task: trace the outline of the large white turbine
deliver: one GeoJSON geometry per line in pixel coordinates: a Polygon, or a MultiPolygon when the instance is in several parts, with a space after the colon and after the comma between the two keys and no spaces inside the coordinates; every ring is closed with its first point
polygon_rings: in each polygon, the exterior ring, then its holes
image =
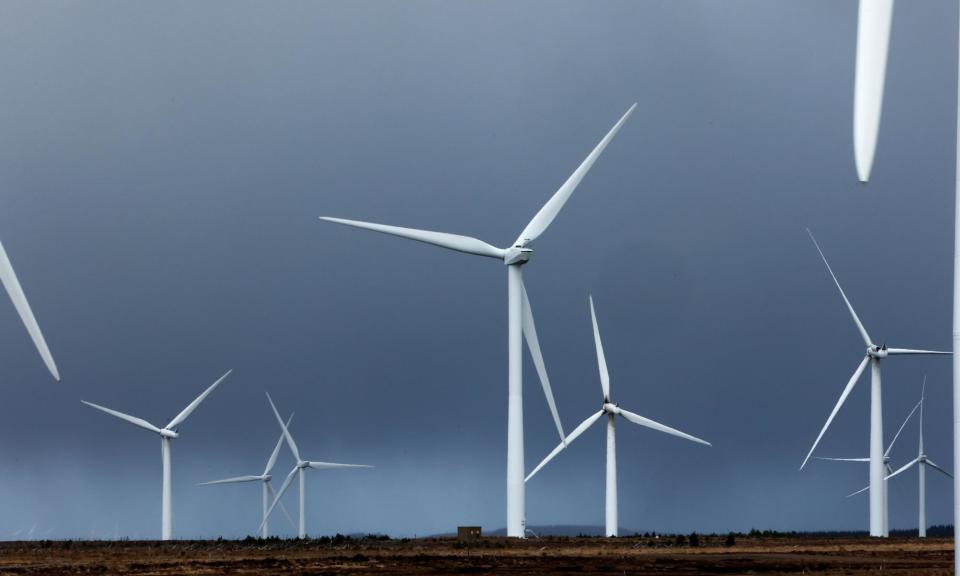
{"type": "MultiPolygon", "coordinates": [[[[261,537],[266,539],[269,535],[267,514],[271,497],[276,497],[276,493],[273,489],[271,483],[272,478],[271,472],[275,465],[281,448],[284,442],[284,435],[281,433],[274,449],[269,458],[262,474],[235,477],[199,483],[198,486],[204,486],[228,484],[254,482],[261,482],[262,523],[260,527],[261,537]]],[[[297,529],[282,502],[278,504],[289,521],[292,528],[297,529]]],[[[293,418],[293,413],[286,422],[288,428],[293,418]]]]}
{"type": "Polygon", "coordinates": [[[564,434],[542,358],[529,301],[522,278],[522,267],[532,256],[531,244],[547,229],[581,181],[636,107],[635,102],[564,183],[532,219],[510,247],[498,248],[478,239],[465,236],[328,217],[320,217],[324,220],[418,241],[469,254],[502,260],[507,267],[508,305],[508,413],[507,456],[507,536],[525,538],[525,507],[522,384],[522,346],[521,337],[525,337],[540,379],[561,440],[564,434]]]}
{"type": "Polygon", "coordinates": [[[708,446],[710,443],[621,408],[612,402],[610,395],[610,380],[595,313],[592,296],[589,301],[603,400],[600,410],[586,419],[562,442],[526,477],[525,481],[529,481],[544,466],[585,431],[605,415],[607,416],[606,455],[605,534],[614,537],[618,535],[618,510],[616,458],[615,417],[620,415],[630,422],[708,446]]]}
{"type": "Polygon", "coordinates": [[[850,303],[812,233],[807,231],[840,293],[863,340],[867,347],[864,358],[850,379],[800,467],[801,471],[810,458],[832,421],[869,363],[871,367],[871,414],[870,437],[870,535],[876,537],[884,537],[884,502],[886,501],[884,477],[882,409],[881,360],[889,356],[902,355],[932,355],[951,354],[949,352],[896,348],[888,348],[885,344],[878,346],[873,342],[850,303]]]}
{"type": "Polygon", "coordinates": [[[305,469],[310,468],[320,470],[370,468],[374,467],[369,465],[345,464],[311,461],[304,460],[300,455],[298,448],[281,417],[268,393],[267,398],[281,428],[284,437],[294,457],[297,461],[274,498],[272,503],[266,511],[261,527],[265,525],[270,515],[291,483],[295,475],[299,475],[299,523],[298,538],[306,538],[305,493],[305,469]]]}
{"type": "Polygon", "coordinates": [[[128,422],[139,427],[158,434],[161,438],[162,450],[162,505],[161,540],[168,540],[172,539],[172,511],[171,440],[179,437],[176,427],[186,420],[190,415],[201,403],[233,370],[229,370],[203,392],[165,426],[160,428],[140,418],[128,415],[84,400],[80,402],[128,422]]]}
{"type": "Polygon", "coordinates": [[[4,248],[0,242],[0,280],[12,301],[16,310],[46,366],[56,380],[60,381],[60,375],[45,340],[4,248]]]}
{"type": "Polygon", "coordinates": [[[920,410],[919,437],[919,448],[917,457],[886,477],[887,481],[888,480],[914,466],[918,466],[919,482],[919,530],[918,534],[920,538],[926,538],[925,487],[925,470],[927,465],[953,479],[953,475],[935,463],[925,454],[923,444],[923,406],[925,390],[925,384],[926,378],[924,378],[919,406],[920,410]]]}
{"type": "MultiPolygon", "coordinates": [[[[893,469],[890,464],[890,454],[894,445],[905,427],[919,407],[919,402],[909,413],[893,438],[883,455],[883,463],[886,474],[892,473],[893,469]]],[[[889,497],[888,484],[885,478],[884,485],[883,518],[883,537],[889,536],[889,497]]],[[[858,458],[815,457],[815,459],[827,461],[869,463],[870,457],[858,458]]],[[[870,489],[869,483],[867,486],[859,490],[848,495],[847,497],[853,497],[870,489]]]]}

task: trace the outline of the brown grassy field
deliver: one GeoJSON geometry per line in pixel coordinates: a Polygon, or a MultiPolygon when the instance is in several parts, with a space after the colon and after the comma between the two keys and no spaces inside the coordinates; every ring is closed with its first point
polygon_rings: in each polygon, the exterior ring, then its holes
{"type": "Polygon", "coordinates": [[[143,542],[0,542],[0,574],[60,575],[83,574],[191,575],[212,574],[255,575],[300,574],[604,574],[677,575],[710,574],[812,574],[855,575],[881,572],[890,575],[943,575],[952,574],[952,541],[948,539],[919,539],[893,538],[883,541],[864,538],[763,537],[739,538],[734,546],[725,546],[723,537],[703,537],[699,548],[675,547],[672,541],[646,538],[543,538],[518,541],[492,537],[464,544],[453,539],[308,541],[180,541],[171,543],[143,542]]]}

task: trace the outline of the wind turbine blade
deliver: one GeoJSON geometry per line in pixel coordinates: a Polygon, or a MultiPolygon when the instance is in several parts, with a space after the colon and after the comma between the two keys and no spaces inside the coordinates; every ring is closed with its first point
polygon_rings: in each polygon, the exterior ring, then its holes
{"type": "Polygon", "coordinates": [[[857,491],[847,495],[846,498],[849,498],[857,495],[869,490],[870,486],[869,485],[857,491]]]}
{"type": "MultiPolygon", "coordinates": [[[[900,468],[893,472],[889,472],[885,479],[888,480],[900,474],[919,462],[919,458],[915,458],[917,459],[912,460],[900,468]]],[[[889,471],[889,466],[887,470],[889,471]]]]}
{"type": "Polygon", "coordinates": [[[828,428],[832,421],[850,393],[865,369],[870,359],[870,356],[865,356],[844,389],[837,403],[830,414],[826,422],[817,437],[810,450],[801,464],[800,471],[804,468],[816,447],[828,428]]]}
{"type": "Polygon", "coordinates": [[[243,476],[224,479],[204,482],[196,484],[200,486],[217,485],[222,484],[243,483],[263,480],[263,476],[246,475],[248,476],[243,476]]]}
{"type": "Polygon", "coordinates": [[[293,455],[298,462],[302,461],[298,448],[287,428],[282,421],[269,393],[266,393],[267,398],[275,416],[282,429],[283,434],[287,441],[293,455]]]}
{"type": "Polygon", "coordinates": [[[929,459],[927,459],[926,463],[935,469],[941,472],[951,478],[953,478],[953,475],[929,459]]]}
{"type": "Polygon", "coordinates": [[[602,389],[605,403],[610,401],[610,380],[596,317],[592,295],[590,294],[589,299],[595,345],[598,364],[602,389]]]}
{"type": "Polygon", "coordinates": [[[140,418],[132,416],[83,400],[81,400],[82,403],[123,420],[152,432],[161,433],[161,429],[140,418]]]}
{"type": "Polygon", "coordinates": [[[538,238],[549,226],[597,159],[638,105],[634,103],[604,137],[587,157],[530,221],[515,242],[516,246],[526,246],[538,238]]]}
{"type": "Polygon", "coordinates": [[[534,477],[537,473],[542,468],[558,454],[568,446],[565,442],[561,442],[527,475],[524,481],[527,482],[534,477]]]}
{"type": "Polygon", "coordinates": [[[294,467],[285,479],[280,489],[276,494],[261,523],[257,530],[258,532],[262,531],[264,523],[268,520],[272,512],[279,502],[283,495],[290,485],[299,468],[294,467]]]}
{"type": "MultiPolygon", "coordinates": [[[[290,525],[293,530],[297,530],[297,527],[288,511],[285,506],[281,501],[278,501],[278,505],[288,521],[290,525]]],[[[272,498],[276,498],[276,493],[269,482],[267,484],[268,491],[272,498]]]]}
{"type": "Polygon", "coordinates": [[[881,117],[888,50],[893,7],[893,0],[860,0],[859,6],[854,97],[854,143],[855,159],[859,180],[866,183],[869,179],[875,152],[881,117]]]}
{"type": "Polygon", "coordinates": [[[522,328],[528,347],[541,382],[546,399],[562,443],[565,443],[565,436],[546,369],[536,330],[534,319],[527,292],[521,279],[522,305],[522,328]]]}
{"type": "Polygon", "coordinates": [[[347,464],[321,462],[317,461],[317,462],[312,461],[307,463],[310,468],[319,470],[350,469],[373,468],[371,465],[347,464]]]}
{"type": "Polygon", "coordinates": [[[582,423],[575,428],[566,439],[566,444],[569,445],[585,431],[603,415],[605,411],[601,410],[596,413],[582,422],[582,423]]]}
{"type": "Polygon", "coordinates": [[[219,384],[231,374],[232,370],[229,370],[202,393],[172,420],[170,422],[166,427],[168,429],[173,429],[185,420],[219,384]]]}
{"type": "Polygon", "coordinates": [[[694,442],[709,446],[713,446],[709,442],[662,424],[655,421],[623,409],[616,406],[615,412],[633,423],[685,439],[694,442]]]}
{"type": "Polygon", "coordinates": [[[502,260],[506,252],[478,239],[466,236],[379,224],[353,220],[322,216],[321,220],[369,230],[413,240],[465,253],[495,258],[502,260]]]}
{"type": "Polygon", "coordinates": [[[951,355],[953,352],[911,349],[895,348],[888,348],[887,351],[889,355],[951,355]]]}
{"type": "Polygon", "coordinates": [[[573,430],[569,436],[562,442],[535,467],[527,476],[524,481],[527,482],[542,468],[566,447],[571,443],[600,418],[605,414],[604,410],[601,410],[589,417],[573,430]]]}
{"type": "Polygon", "coordinates": [[[836,285],[861,335],[866,345],[869,347],[874,344],[851,304],[834,273],[818,243],[809,228],[807,228],[808,234],[813,242],[836,285]]]}
{"type": "Polygon", "coordinates": [[[59,373],[45,340],[7,255],[1,242],[0,245],[0,283],[2,283],[13,303],[15,308],[34,344],[49,371],[58,382],[60,378],[59,373]]]}
{"type": "Polygon", "coordinates": [[[910,419],[920,406],[920,402],[918,402],[913,408],[904,421],[891,441],[887,449],[884,453],[884,457],[888,457],[896,441],[910,419]]]}
{"type": "MultiPolygon", "coordinates": [[[[284,442],[284,436],[282,432],[273,451],[270,456],[263,473],[264,476],[270,474],[277,460],[279,452],[284,442]]],[[[293,414],[292,412],[285,424],[288,429],[293,418],[293,414]]]]}
{"type": "Polygon", "coordinates": [[[814,459],[822,460],[827,461],[832,461],[855,462],[869,462],[871,458],[844,458],[822,457],[814,457],[814,459]]]}

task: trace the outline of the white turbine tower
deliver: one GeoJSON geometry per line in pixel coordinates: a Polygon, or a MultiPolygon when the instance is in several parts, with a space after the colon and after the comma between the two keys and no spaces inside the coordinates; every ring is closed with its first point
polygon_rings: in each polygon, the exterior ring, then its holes
{"type": "Polygon", "coordinates": [[[612,402],[610,394],[610,381],[593,304],[592,295],[589,300],[603,399],[601,409],[584,421],[562,442],[526,477],[525,481],[529,481],[535,474],[566,447],[603,416],[607,416],[605,516],[605,535],[614,537],[618,535],[618,507],[616,461],[615,419],[618,414],[633,423],[709,446],[710,443],[621,408],[612,402]]]}
{"type": "Polygon", "coordinates": [[[924,380],[919,406],[920,408],[919,445],[918,456],[888,476],[887,480],[905,471],[914,465],[918,465],[919,481],[919,530],[918,534],[920,538],[926,538],[925,474],[927,465],[953,479],[951,474],[928,458],[924,451],[923,442],[923,406],[925,387],[925,378],[924,380]]]}
{"type": "Polygon", "coordinates": [[[324,220],[406,238],[469,254],[502,260],[507,267],[508,307],[508,402],[507,465],[507,536],[525,538],[525,509],[522,386],[522,348],[521,337],[525,337],[538,373],[560,437],[565,438],[543,362],[528,298],[522,278],[522,267],[532,256],[531,244],[547,229],[581,181],[636,107],[635,102],[533,218],[509,248],[499,248],[472,237],[328,217],[320,217],[324,220]]]}
{"type": "Polygon", "coordinates": [[[9,259],[1,242],[0,245],[0,280],[12,301],[16,310],[46,366],[56,380],[60,380],[59,373],[49,349],[9,259]]]}
{"type": "MultiPolygon", "coordinates": [[[[919,402],[911,411],[906,418],[891,441],[883,455],[883,465],[887,475],[892,473],[893,469],[890,464],[890,454],[895,443],[905,427],[919,407],[919,402]]],[[[885,478],[884,483],[885,496],[883,504],[884,508],[883,513],[883,537],[889,536],[889,499],[888,484],[885,478]]],[[[815,459],[827,461],[870,463],[870,457],[858,458],[815,457],[815,459]]],[[[848,495],[847,498],[855,496],[870,489],[869,484],[867,486],[859,490],[848,495]]]]}
{"type": "Polygon", "coordinates": [[[274,498],[273,502],[267,510],[261,527],[265,525],[270,515],[291,483],[295,475],[299,475],[299,523],[298,538],[306,538],[305,495],[305,469],[310,468],[318,470],[345,469],[374,468],[369,465],[345,464],[312,461],[308,461],[301,458],[298,448],[292,436],[280,416],[268,393],[267,398],[281,428],[282,432],[293,455],[297,461],[274,498]]]}
{"type": "MultiPolygon", "coordinates": [[[[271,472],[275,465],[285,437],[281,434],[276,445],[268,460],[263,473],[259,475],[251,475],[235,477],[199,483],[198,486],[204,486],[253,482],[260,482],[262,495],[262,523],[260,529],[262,538],[268,538],[268,528],[267,513],[272,497],[277,496],[271,485],[271,472]]],[[[284,505],[280,503],[280,507],[290,523],[292,528],[297,529],[284,505]]],[[[289,426],[293,418],[292,413],[285,424],[289,426]]]]}
{"type": "Polygon", "coordinates": [[[160,428],[140,418],[128,415],[81,399],[82,403],[126,421],[136,426],[158,434],[161,438],[162,452],[162,503],[161,540],[168,540],[172,539],[172,511],[171,440],[179,437],[176,427],[186,420],[190,415],[201,403],[233,370],[229,370],[218,379],[165,426],[160,428]]]}
{"type": "Polygon", "coordinates": [[[926,355],[951,354],[946,352],[897,348],[888,348],[885,344],[878,346],[873,342],[850,303],[812,233],[807,231],[836,285],[867,348],[863,359],[844,389],[840,397],[800,467],[801,471],[810,458],[832,421],[869,363],[871,367],[871,415],[870,438],[870,535],[876,537],[884,537],[884,512],[886,505],[885,476],[883,454],[882,397],[880,361],[888,356],[901,355],[926,355]]]}

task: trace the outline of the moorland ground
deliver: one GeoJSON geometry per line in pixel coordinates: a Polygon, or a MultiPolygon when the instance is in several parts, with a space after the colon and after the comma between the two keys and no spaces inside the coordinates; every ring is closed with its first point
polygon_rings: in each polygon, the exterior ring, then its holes
{"type": "Polygon", "coordinates": [[[699,574],[834,574],[855,575],[881,572],[886,575],[952,575],[953,539],[890,538],[882,541],[865,537],[739,537],[731,547],[724,536],[700,537],[699,547],[691,547],[669,538],[625,537],[615,539],[548,537],[519,541],[493,537],[463,543],[452,538],[429,538],[409,540],[354,539],[210,541],[141,542],[127,541],[0,542],[0,575],[63,575],[82,574],[191,575],[224,574],[246,575],[331,574],[588,574],[688,575],[699,574]]]}

